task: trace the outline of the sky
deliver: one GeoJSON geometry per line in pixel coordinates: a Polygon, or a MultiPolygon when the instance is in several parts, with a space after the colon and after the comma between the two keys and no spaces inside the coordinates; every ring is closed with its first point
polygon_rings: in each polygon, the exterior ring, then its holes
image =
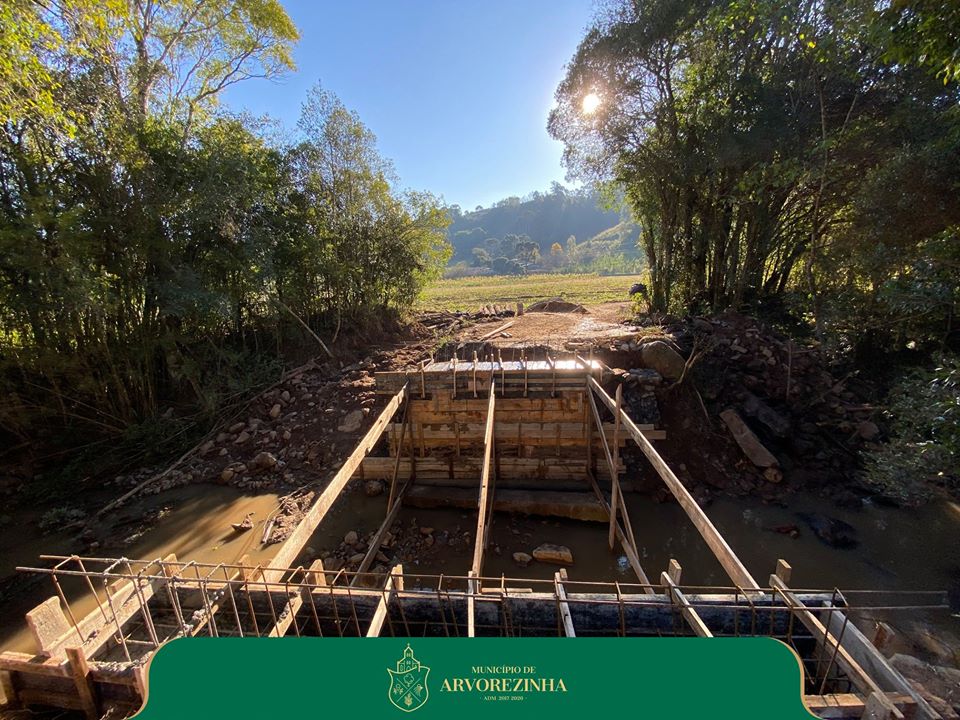
{"type": "Polygon", "coordinates": [[[274,117],[293,130],[308,89],[318,82],[337,95],[376,134],[381,155],[392,160],[403,187],[432,192],[467,210],[510,196],[548,189],[552,181],[563,182],[562,145],[550,138],[545,128],[554,93],[593,13],[593,0],[339,0],[335,1],[281,0],[302,35],[294,53],[298,69],[276,80],[250,79],[228,89],[221,100],[233,109],[274,117]]]}

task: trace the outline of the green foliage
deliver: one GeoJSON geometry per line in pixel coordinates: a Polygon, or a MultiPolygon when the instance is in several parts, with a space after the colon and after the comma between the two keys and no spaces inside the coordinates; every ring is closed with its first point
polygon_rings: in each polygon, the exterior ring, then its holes
{"type": "Polygon", "coordinates": [[[960,4],[938,0],[894,0],[883,11],[884,25],[880,28],[886,34],[887,57],[890,61],[921,66],[927,68],[945,83],[960,81],[960,4]]]}
{"type": "MultiPolygon", "coordinates": [[[[320,329],[345,327],[411,306],[426,283],[438,276],[450,253],[445,237],[448,215],[433,195],[397,191],[389,164],[378,155],[371,132],[331,94],[315,88],[305,103],[299,136],[291,146],[271,141],[263,125],[214,111],[217,93],[242,77],[272,75],[289,66],[296,30],[276,0],[179,0],[104,7],[103,17],[75,2],[30,15],[27,6],[5,9],[57,30],[76,63],[60,65],[58,55],[34,54],[39,65],[55,82],[45,84],[54,108],[73,123],[69,133],[42,108],[4,108],[9,121],[0,124],[0,394],[0,430],[25,440],[47,432],[79,444],[106,434],[116,439],[117,452],[133,456],[191,436],[216,410],[278,377],[277,349],[284,339],[302,333],[293,314],[320,329]],[[157,420],[162,408],[177,406],[176,423],[157,420]]],[[[26,51],[10,47],[5,35],[0,57],[26,51]]]]}
{"type": "MultiPolygon", "coordinates": [[[[650,271],[653,309],[683,311],[691,308],[739,306],[788,293],[803,293],[818,336],[824,339],[851,299],[876,324],[884,325],[882,288],[915,272],[908,269],[930,249],[926,242],[960,224],[960,87],[946,86],[923,71],[882,59],[894,37],[909,32],[890,25],[904,22],[949,46],[957,31],[955,4],[923,0],[898,2],[882,13],[871,0],[838,3],[762,0],[721,0],[709,3],[669,0],[635,3],[624,0],[605,4],[584,37],[557,92],[547,129],[564,144],[564,161],[574,177],[615,183],[625,195],[640,228],[640,240],[650,271]],[[593,93],[602,100],[594,112],[583,111],[583,98],[593,93]]],[[[923,322],[951,334],[952,303],[938,301],[923,322]]]]}
{"type": "Polygon", "coordinates": [[[865,456],[865,477],[868,483],[882,493],[901,502],[912,503],[928,498],[937,486],[955,493],[960,490],[960,360],[957,356],[940,356],[936,368],[912,371],[906,375],[890,394],[888,408],[885,414],[891,426],[892,440],[865,456]]]}

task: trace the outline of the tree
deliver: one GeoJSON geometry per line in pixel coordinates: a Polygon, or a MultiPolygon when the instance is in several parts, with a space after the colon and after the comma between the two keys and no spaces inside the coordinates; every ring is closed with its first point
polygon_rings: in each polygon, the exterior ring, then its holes
{"type": "MultiPolygon", "coordinates": [[[[651,275],[651,298],[654,309],[737,306],[794,290],[804,294],[822,332],[828,303],[842,284],[855,285],[863,278],[856,254],[851,253],[850,222],[860,222],[854,199],[864,180],[902,149],[926,146],[949,158],[957,149],[957,91],[934,84],[917,72],[883,63],[873,30],[881,20],[873,2],[822,3],[806,0],[693,3],[682,0],[654,0],[644,3],[614,2],[601,12],[580,45],[558,90],[547,129],[564,144],[564,160],[571,175],[586,180],[612,180],[621,187],[641,228],[641,238],[651,275]],[[591,115],[581,112],[583,96],[601,91],[605,102],[591,115]],[[914,131],[920,127],[933,129],[922,138],[914,131]],[[836,251],[843,245],[849,252],[842,258],[836,251]]],[[[958,202],[948,199],[929,233],[948,227],[958,202]]],[[[954,185],[952,171],[937,162],[933,182],[947,190],[954,185]]],[[[921,238],[908,232],[913,245],[921,238]]]]}

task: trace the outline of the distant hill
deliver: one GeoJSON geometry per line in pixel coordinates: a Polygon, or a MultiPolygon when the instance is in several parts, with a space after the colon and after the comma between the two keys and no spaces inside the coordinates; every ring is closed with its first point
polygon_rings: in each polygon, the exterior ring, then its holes
{"type": "Polygon", "coordinates": [[[618,211],[604,208],[598,194],[589,190],[570,191],[555,182],[548,193],[535,192],[525,198],[509,197],[488,207],[465,213],[457,206],[450,208],[452,223],[448,230],[448,238],[454,250],[450,263],[462,272],[504,272],[565,269],[602,270],[591,266],[599,261],[633,265],[639,256],[636,246],[638,227],[618,211]]]}

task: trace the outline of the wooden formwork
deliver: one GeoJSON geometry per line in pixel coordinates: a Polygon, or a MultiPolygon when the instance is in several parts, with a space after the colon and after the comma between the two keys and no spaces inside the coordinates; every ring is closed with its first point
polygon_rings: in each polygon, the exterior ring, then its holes
{"type": "Polygon", "coordinates": [[[935,718],[939,717],[849,620],[850,606],[839,592],[792,590],[789,565],[782,560],[762,588],[653,446],[663,431],[634,423],[623,408],[621,393],[607,394],[601,365],[577,356],[539,361],[489,359],[425,364],[409,372],[377,374],[377,391],[390,398],[358,445],[279,550],[270,568],[181,562],[173,557],[150,561],[59,557],[52,568],[25,569],[50,575],[58,594],[27,614],[36,653],[0,653],[0,681],[12,702],[78,709],[93,719],[109,708],[129,715],[145,695],[144,661],[166,640],[189,635],[232,636],[505,636],[554,634],[563,636],[766,635],[783,640],[795,650],[806,668],[805,703],[820,717],[935,718]],[[570,509],[579,504],[593,520],[607,523],[609,548],[620,545],[637,577],[636,584],[570,581],[563,568],[550,581],[484,576],[483,567],[492,514],[498,510],[553,513],[578,518],[570,509]],[[652,581],[645,573],[623,495],[621,447],[634,442],[689,518],[732,582],[723,588],[681,586],[681,565],[675,560],[652,581]],[[405,501],[421,504],[439,485],[452,505],[477,509],[472,561],[461,577],[417,578],[423,589],[407,588],[399,565],[385,578],[367,572],[405,501]],[[356,572],[327,572],[319,560],[305,568],[296,563],[310,539],[349,481],[356,477],[389,481],[387,513],[356,572]],[[97,601],[97,610],[77,619],[58,584],[60,576],[83,576],[97,601]]]}
{"type": "Polygon", "coordinates": [[[133,561],[96,558],[60,557],[52,568],[31,569],[59,580],[69,576],[86,577],[96,589],[97,608],[81,619],[74,616],[67,601],[55,597],[31,613],[36,654],[0,652],[0,670],[9,699],[20,705],[46,705],[79,710],[94,719],[109,711],[126,715],[136,711],[146,693],[144,662],[169,639],[201,634],[213,637],[423,637],[491,636],[650,637],[696,635],[701,637],[770,636],[785,642],[797,653],[805,670],[804,699],[810,709],[823,717],[860,717],[872,703],[884,712],[870,717],[938,717],[860,634],[852,633],[847,618],[851,609],[836,591],[790,589],[788,565],[781,560],[767,587],[752,595],[734,587],[682,586],[680,564],[672,560],[655,585],[572,581],[560,570],[552,580],[480,577],[472,570],[465,576],[417,576],[415,589],[401,566],[394,567],[380,588],[366,585],[374,576],[324,570],[319,560],[308,568],[272,568],[281,579],[269,581],[262,567],[189,563],[175,560],[133,561]]]}

